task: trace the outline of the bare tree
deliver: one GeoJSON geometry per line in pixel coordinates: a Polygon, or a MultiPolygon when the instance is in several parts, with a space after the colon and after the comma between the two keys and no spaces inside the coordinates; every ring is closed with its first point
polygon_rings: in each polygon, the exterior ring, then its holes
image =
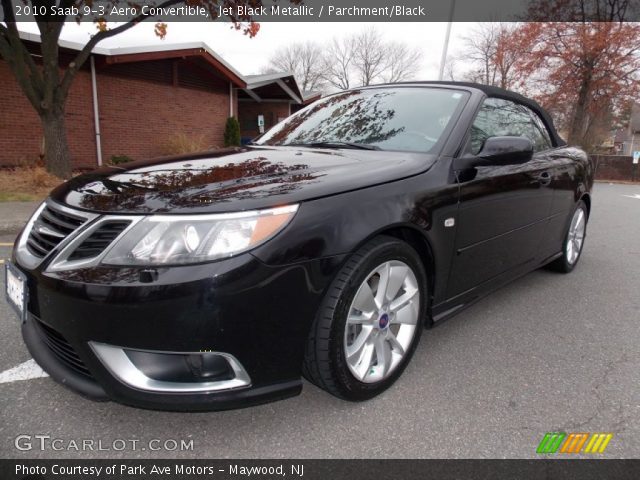
{"type": "Polygon", "coordinates": [[[329,45],[324,56],[324,78],[330,85],[341,90],[345,90],[350,88],[352,81],[353,74],[352,70],[356,46],[355,38],[351,35],[343,38],[334,38],[329,45]]]}
{"type": "Polygon", "coordinates": [[[445,63],[445,79],[448,81],[458,81],[458,58],[452,57],[445,63]]]}
{"type": "Polygon", "coordinates": [[[354,39],[355,45],[355,51],[353,63],[354,71],[359,85],[364,86],[369,85],[380,79],[388,68],[389,52],[388,45],[385,43],[380,31],[374,28],[368,28],[355,35],[354,39]]]}
{"type": "Polygon", "coordinates": [[[354,47],[352,65],[353,74],[359,85],[365,86],[378,82],[396,82],[412,78],[419,69],[422,55],[418,50],[401,42],[385,40],[380,31],[374,28],[367,28],[354,35],[351,41],[354,47]]]}
{"type": "Polygon", "coordinates": [[[384,82],[396,82],[411,79],[416,74],[419,69],[422,56],[420,51],[405,44],[400,42],[393,42],[387,45],[386,54],[387,54],[386,69],[382,76],[384,82]]]}
{"type": "Polygon", "coordinates": [[[300,87],[303,91],[316,90],[321,89],[324,83],[323,66],[324,62],[323,51],[317,43],[309,42],[297,42],[289,45],[276,51],[270,60],[265,72],[278,71],[284,71],[293,73],[300,87]]]}
{"type": "Polygon", "coordinates": [[[517,27],[515,24],[493,22],[480,24],[466,39],[466,53],[464,57],[467,61],[471,62],[472,68],[463,75],[469,80],[510,89],[516,81],[515,70],[516,63],[522,58],[523,52],[517,38],[514,33],[517,27]]]}
{"type": "Polygon", "coordinates": [[[329,86],[343,91],[354,86],[364,86],[379,82],[396,82],[412,78],[419,69],[422,55],[419,51],[401,42],[385,40],[380,31],[374,28],[368,28],[357,33],[341,37],[335,37],[326,45],[308,42],[292,44],[285,48],[278,50],[270,60],[263,72],[292,71],[303,90],[317,90],[329,86]]]}

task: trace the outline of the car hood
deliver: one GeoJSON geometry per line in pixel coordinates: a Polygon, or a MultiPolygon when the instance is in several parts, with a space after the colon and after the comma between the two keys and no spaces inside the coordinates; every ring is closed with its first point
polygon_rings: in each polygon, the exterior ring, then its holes
{"type": "Polygon", "coordinates": [[[393,181],[426,171],[433,165],[437,157],[433,155],[413,153],[343,149],[319,149],[265,146],[227,149],[180,157],[171,157],[107,167],[73,178],[52,192],[53,199],[68,206],[96,212],[123,213],[213,213],[259,209],[298,202],[393,181]]]}

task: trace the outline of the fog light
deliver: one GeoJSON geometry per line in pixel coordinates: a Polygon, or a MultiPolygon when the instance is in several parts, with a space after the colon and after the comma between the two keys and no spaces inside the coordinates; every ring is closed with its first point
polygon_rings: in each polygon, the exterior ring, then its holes
{"type": "Polygon", "coordinates": [[[148,377],[155,380],[167,382],[204,382],[228,380],[234,378],[234,373],[225,357],[214,353],[195,353],[187,354],[151,352],[125,349],[126,354],[134,365],[138,369],[148,377]]]}
{"type": "Polygon", "coordinates": [[[214,353],[191,354],[186,356],[186,361],[190,368],[192,373],[195,377],[210,380],[214,377],[217,379],[221,378],[226,379],[231,378],[232,372],[226,359],[223,357],[214,353]]]}
{"type": "Polygon", "coordinates": [[[167,352],[136,350],[95,342],[89,342],[90,347],[105,367],[120,381],[134,388],[147,391],[181,393],[214,392],[251,386],[251,379],[242,365],[232,354],[221,352],[167,352]]]}

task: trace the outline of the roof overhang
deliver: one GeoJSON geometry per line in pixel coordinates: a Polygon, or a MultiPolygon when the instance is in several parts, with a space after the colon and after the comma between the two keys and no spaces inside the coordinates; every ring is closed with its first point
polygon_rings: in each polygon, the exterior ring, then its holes
{"type": "Polygon", "coordinates": [[[196,58],[201,59],[214,68],[238,88],[246,88],[246,82],[235,72],[204,48],[193,48],[189,49],[134,53],[126,53],[107,56],[105,59],[105,64],[116,64],[171,59],[181,59],[196,58]]]}
{"type": "Polygon", "coordinates": [[[322,92],[303,92],[303,105],[308,105],[312,103],[321,98],[322,94],[322,92]]]}
{"type": "MultiPolygon", "coordinates": [[[[199,58],[211,66],[238,88],[246,88],[246,82],[244,77],[221,57],[208,47],[206,43],[200,41],[175,44],[166,44],[119,47],[107,47],[99,45],[93,48],[92,54],[104,57],[106,64],[117,64],[168,59],[176,59],[199,58]]],[[[59,47],[71,51],[80,51],[85,45],[84,43],[59,39],[59,47]]],[[[19,36],[23,39],[38,44],[42,42],[39,34],[30,32],[20,31],[19,36]]]]}
{"type": "Polygon", "coordinates": [[[276,73],[278,74],[252,75],[245,77],[247,84],[245,88],[240,91],[239,99],[249,100],[253,100],[257,102],[268,101],[283,101],[291,103],[302,104],[304,100],[294,76],[289,73],[276,73]]]}

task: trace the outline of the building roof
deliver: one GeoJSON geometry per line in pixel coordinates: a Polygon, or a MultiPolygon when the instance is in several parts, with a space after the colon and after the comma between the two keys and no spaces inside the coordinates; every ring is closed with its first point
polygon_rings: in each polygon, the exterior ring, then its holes
{"type": "MultiPolygon", "coordinates": [[[[221,73],[238,88],[239,98],[252,99],[259,102],[266,100],[274,100],[291,101],[301,104],[309,103],[321,95],[314,91],[314,95],[311,101],[300,89],[292,72],[281,72],[258,75],[248,75],[244,76],[227,62],[203,41],[177,43],[164,43],[156,45],[117,47],[104,47],[99,45],[94,48],[92,54],[105,57],[105,64],[116,64],[177,58],[196,57],[212,66],[221,73]]],[[[59,46],[64,49],[79,51],[84,47],[84,43],[59,39],[59,46]]],[[[20,31],[20,38],[37,43],[41,43],[40,34],[20,31]]]]}
{"type": "Polygon", "coordinates": [[[303,96],[296,81],[293,73],[289,72],[274,73],[255,75],[248,75],[244,77],[248,85],[244,90],[245,95],[239,96],[239,98],[251,98],[256,101],[259,102],[265,99],[291,101],[301,104],[304,103],[303,96]]]}
{"type": "MultiPolygon", "coordinates": [[[[212,66],[228,80],[238,87],[243,88],[247,85],[242,75],[217,54],[204,42],[187,42],[181,43],[128,47],[120,47],[110,48],[97,46],[93,48],[92,54],[104,57],[107,64],[125,63],[178,58],[196,57],[212,66]]],[[[59,46],[65,49],[78,51],[85,47],[83,43],[59,39],[59,46]]],[[[40,35],[31,33],[20,32],[21,38],[40,44],[40,35]]]]}
{"type": "Polygon", "coordinates": [[[294,72],[278,72],[274,73],[262,74],[246,75],[245,77],[248,83],[258,83],[275,81],[279,79],[282,79],[287,77],[294,76],[294,72]]]}
{"type": "Polygon", "coordinates": [[[302,94],[303,100],[305,104],[311,103],[316,100],[320,98],[322,96],[322,92],[318,91],[314,91],[308,90],[307,91],[303,91],[302,94]]]}

